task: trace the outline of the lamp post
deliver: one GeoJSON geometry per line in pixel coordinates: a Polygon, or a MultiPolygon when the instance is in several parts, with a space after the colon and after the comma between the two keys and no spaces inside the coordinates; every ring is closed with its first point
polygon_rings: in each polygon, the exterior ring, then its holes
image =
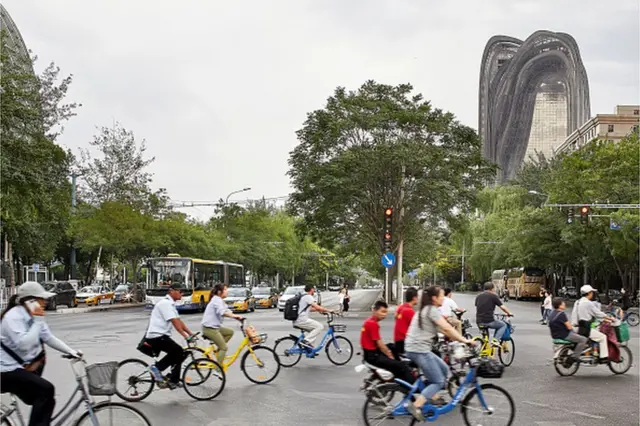
{"type": "Polygon", "coordinates": [[[230,197],[235,194],[245,192],[251,190],[250,186],[242,189],[234,191],[228,194],[225,200],[225,205],[228,204],[229,200],[230,197]]]}

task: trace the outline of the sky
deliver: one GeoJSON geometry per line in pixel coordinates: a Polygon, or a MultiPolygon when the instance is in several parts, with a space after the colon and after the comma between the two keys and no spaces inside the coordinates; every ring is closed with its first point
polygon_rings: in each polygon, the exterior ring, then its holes
{"type": "MultiPolygon", "coordinates": [[[[84,104],[57,142],[78,153],[79,148],[87,148],[98,128],[118,121],[147,144],[149,155],[156,158],[149,170],[154,173],[154,188],[164,187],[173,201],[216,201],[236,190],[248,187],[252,190],[231,196],[231,200],[286,196],[291,190],[286,172],[289,153],[297,144],[295,133],[301,126],[308,112],[321,108],[337,86],[356,89],[369,78],[385,84],[410,83],[437,107],[453,112],[462,123],[477,129],[479,69],[483,49],[490,36],[501,34],[523,39],[540,29],[570,33],[577,41],[589,80],[592,113],[611,113],[617,104],[640,104],[640,2],[636,0],[321,0],[282,0],[233,2],[216,0],[2,0],[28,46],[38,56],[37,71],[53,60],[65,73],[75,76],[67,100],[84,104]]],[[[202,207],[182,210],[204,220],[213,209],[202,207]]]]}

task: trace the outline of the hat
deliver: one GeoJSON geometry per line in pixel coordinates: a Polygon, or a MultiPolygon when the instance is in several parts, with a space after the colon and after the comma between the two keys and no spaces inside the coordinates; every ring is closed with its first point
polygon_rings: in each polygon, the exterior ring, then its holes
{"type": "Polygon", "coordinates": [[[178,283],[173,283],[167,288],[170,290],[179,290],[184,291],[182,284],[178,283]]]}
{"type": "Polygon", "coordinates": [[[40,283],[33,281],[28,281],[19,286],[17,293],[18,298],[21,300],[27,297],[32,297],[46,299],[53,297],[56,294],[51,292],[46,291],[40,283]]]}
{"type": "Polygon", "coordinates": [[[596,289],[589,285],[585,285],[580,288],[581,295],[582,294],[588,294],[588,293],[597,291],[596,289]]]}

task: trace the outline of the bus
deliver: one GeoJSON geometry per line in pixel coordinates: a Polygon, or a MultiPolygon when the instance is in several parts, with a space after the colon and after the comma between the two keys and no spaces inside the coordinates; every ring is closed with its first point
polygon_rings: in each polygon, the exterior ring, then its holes
{"type": "Polygon", "coordinates": [[[540,291],[545,287],[546,281],[546,276],[544,270],[536,267],[522,267],[518,268],[509,269],[507,273],[507,288],[510,298],[521,299],[540,299],[540,291]]]}
{"type": "Polygon", "coordinates": [[[501,270],[496,270],[492,272],[491,282],[492,282],[496,291],[498,295],[502,296],[505,290],[505,279],[506,269],[499,269],[501,270]]]}
{"type": "Polygon", "coordinates": [[[159,300],[166,296],[169,285],[179,283],[184,287],[184,294],[182,299],[176,302],[177,311],[188,311],[192,310],[203,311],[210,299],[210,292],[215,284],[222,283],[232,286],[245,286],[244,265],[222,261],[214,261],[185,257],[175,254],[171,254],[165,257],[150,258],[147,263],[146,303],[148,308],[152,308],[159,300]]]}

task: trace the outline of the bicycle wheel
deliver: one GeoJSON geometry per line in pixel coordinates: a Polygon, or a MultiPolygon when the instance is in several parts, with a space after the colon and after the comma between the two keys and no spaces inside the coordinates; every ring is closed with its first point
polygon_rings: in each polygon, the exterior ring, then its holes
{"type": "Polygon", "coordinates": [[[580,363],[576,361],[569,363],[569,359],[573,353],[573,348],[568,346],[564,346],[560,351],[554,360],[554,367],[557,373],[562,376],[571,376],[575,374],[579,369],[580,363]]]}
{"type": "Polygon", "coordinates": [[[189,362],[183,371],[182,380],[185,392],[194,399],[202,401],[211,400],[218,396],[223,390],[226,384],[226,375],[224,371],[217,361],[211,360],[204,358],[200,358],[189,362]]]}
{"type": "Polygon", "coordinates": [[[385,383],[379,385],[369,393],[363,407],[363,418],[366,426],[393,425],[413,425],[415,420],[408,412],[404,415],[400,416],[393,416],[391,415],[395,408],[407,395],[409,389],[397,383],[385,383]]]}
{"type": "Polygon", "coordinates": [[[116,387],[116,394],[122,399],[129,402],[138,402],[143,400],[149,396],[153,390],[155,385],[155,381],[149,369],[149,365],[145,362],[139,359],[127,359],[118,363],[116,387]],[[119,386],[124,383],[124,387],[119,386]]]}
{"type": "Polygon", "coordinates": [[[640,323],[640,317],[637,313],[633,312],[630,312],[628,315],[626,320],[629,326],[634,327],[639,325],[640,323]]]}
{"type": "Polygon", "coordinates": [[[480,387],[482,395],[482,401],[486,402],[487,408],[484,407],[477,388],[472,389],[465,397],[461,406],[461,412],[466,425],[468,426],[481,424],[486,425],[491,424],[505,426],[511,426],[515,417],[515,405],[513,399],[507,391],[493,384],[482,384],[480,387]],[[504,401],[502,404],[493,402],[497,396],[503,397],[504,401]],[[478,420],[470,421],[469,416],[477,415],[478,420]],[[478,403],[470,404],[475,399],[478,403]]]}
{"type": "Polygon", "coordinates": [[[515,344],[512,338],[508,338],[502,342],[500,347],[498,351],[499,359],[502,364],[507,367],[511,365],[515,357],[515,344]],[[507,348],[505,351],[505,347],[507,348]]]}
{"type": "Polygon", "coordinates": [[[119,402],[103,401],[92,406],[93,416],[90,411],[85,411],[76,422],[75,426],[94,426],[94,418],[100,426],[116,426],[125,425],[129,426],[146,425],[151,426],[150,422],[142,412],[134,407],[119,402]]]}
{"type": "Polygon", "coordinates": [[[274,350],[278,356],[281,366],[287,368],[292,367],[296,365],[301,359],[302,353],[298,352],[298,353],[289,354],[288,351],[299,347],[296,345],[297,339],[290,337],[286,337],[278,340],[275,346],[274,345],[274,350]]]}
{"type": "Polygon", "coordinates": [[[327,356],[332,363],[339,366],[347,364],[351,359],[353,355],[353,346],[349,339],[342,336],[334,336],[331,340],[326,343],[325,350],[327,356]],[[343,360],[339,360],[338,356],[343,356],[343,360]],[[330,349],[334,349],[335,353],[333,355],[330,349]]]}
{"type": "Polygon", "coordinates": [[[628,347],[624,346],[619,346],[620,354],[618,362],[610,361],[608,365],[611,371],[616,374],[623,374],[627,372],[630,368],[632,364],[633,360],[631,351],[628,347]]]}
{"type": "Polygon", "coordinates": [[[267,384],[274,380],[279,374],[281,364],[278,356],[274,350],[266,346],[256,345],[251,348],[251,351],[247,350],[243,356],[241,363],[241,368],[246,377],[252,382],[258,384],[267,384]],[[249,372],[249,369],[253,370],[254,369],[258,370],[256,377],[252,377],[249,372]],[[252,361],[256,365],[251,365],[252,361]]]}

